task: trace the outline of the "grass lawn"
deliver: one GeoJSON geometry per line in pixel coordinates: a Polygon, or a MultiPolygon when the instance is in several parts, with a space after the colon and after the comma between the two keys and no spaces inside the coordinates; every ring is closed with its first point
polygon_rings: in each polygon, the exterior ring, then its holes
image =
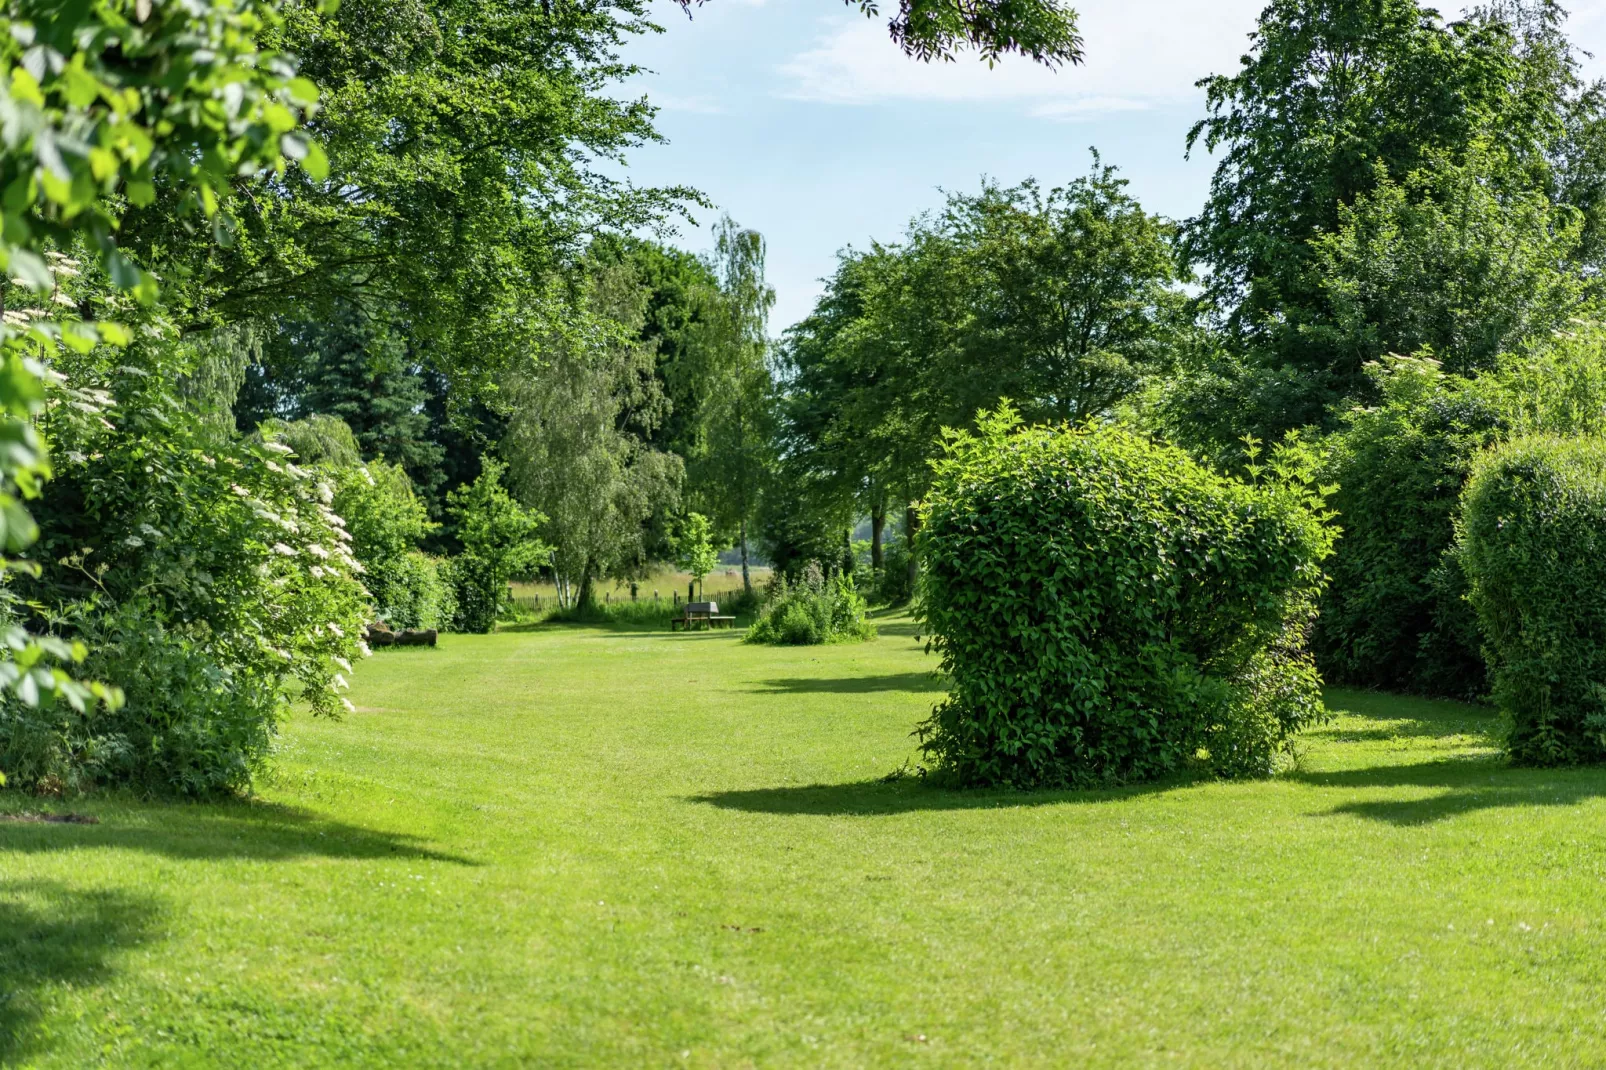
{"type": "MultiPolygon", "coordinates": [[[[202,806],[97,798],[58,805],[101,818],[94,826],[0,822],[0,1065],[737,1067],[1038,1065],[1569,1066],[1606,1064],[1606,771],[1542,772],[1505,769],[1487,744],[1488,715],[1471,707],[1335,691],[1339,720],[1307,737],[1302,772],[1268,782],[1191,784],[1093,794],[950,793],[881,778],[913,754],[909,733],[936,696],[908,622],[891,622],[875,644],[806,649],[747,648],[725,633],[677,635],[548,627],[484,638],[445,636],[439,649],[384,652],[361,668],[345,722],[291,724],[280,772],[255,802],[202,806]]],[[[38,804],[0,793],[0,811],[14,814],[38,804]]]]}

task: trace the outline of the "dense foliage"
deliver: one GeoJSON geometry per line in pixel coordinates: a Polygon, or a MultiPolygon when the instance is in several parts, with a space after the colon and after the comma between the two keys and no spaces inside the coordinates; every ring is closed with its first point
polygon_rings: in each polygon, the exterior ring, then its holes
{"type": "Polygon", "coordinates": [[[276,725],[293,700],[322,715],[337,714],[351,663],[360,657],[366,602],[344,522],[332,509],[333,487],[321,475],[294,465],[287,446],[220,437],[168,392],[165,383],[127,368],[96,384],[115,403],[103,417],[52,420],[59,463],[36,508],[42,525],[40,574],[21,587],[48,625],[69,629],[90,646],[86,667],[122,685],[128,701],[117,711],[4,708],[0,763],[22,785],[56,790],[106,782],[194,794],[245,787],[270,754],[276,725]]]}
{"type": "Polygon", "coordinates": [[[782,406],[783,484],[780,518],[802,506],[842,528],[866,513],[872,518],[875,557],[887,513],[920,498],[944,427],[968,427],[977,412],[1009,396],[1030,420],[1077,420],[1106,414],[1170,367],[1181,328],[1182,297],[1171,224],[1142,210],[1114,169],[1096,160],[1091,173],[1049,190],[1032,181],[1008,188],[986,182],[977,194],[951,194],[941,213],[912,221],[901,244],[845,253],[813,314],[789,330],[780,352],[786,397],[782,406]]]}
{"type": "Polygon", "coordinates": [[[1518,762],[1547,765],[1606,761],[1606,647],[1600,640],[1606,632],[1606,439],[1531,437],[1520,439],[1479,458],[1467,487],[1457,556],[1468,580],[1468,596],[1482,624],[1494,698],[1509,720],[1508,750],[1518,762]]]}
{"type": "MultiPolygon", "coordinates": [[[[8,87],[0,102],[6,117],[0,137],[0,181],[5,187],[0,264],[16,288],[0,331],[0,546],[10,554],[30,546],[39,530],[20,499],[32,495],[49,471],[44,441],[33,422],[45,404],[44,363],[63,351],[83,352],[98,342],[126,345],[131,334],[115,321],[87,323],[85,311],[62,293],[61,282],[80,273],[63,249],[86,248],[107,271],[111,289],[134,292],[145,303],[155,295],[154,279],[128,259],[112,235],[124,208],[154,200],[159,186],[171,192],[176,212],[190,225],[216,216],[220,192],[233,174],[280,168],[287,154],[319,173],[323,155],[294,129],[316,100],[316,87],[295,77],[291,61],[262,52],[256,35],[273,23],[273,10],[233,0],[118,2],[90,6],[32,2],[11,4],[0,18],[0,71],[8,87]]],[[[58,699],[85,717],[93,700],[116,706],[115,689],[80,683],[50,662],[82,661],[86,648],[54,637],[34,638],[22,629],[10,590],[0,592],[6,654],[0,674],[0,690],[47,716],[58,699]]],[[[0,559],[0,570],[11,572],[16,563],[0,559]]]]}
{"type": "Polygon", "coordinates": [[[394,628],[446,629],[455,617],[455,594],[435,559],[419,551],[418,546],[434,527],[405,470],[378,460],[337,472],[334,508],[346,520],[352,536],[352,552],[363,567],[363,582],[371,597],[374,616],[394,628]]]}
{"type": "Polygon", "coordinates": [[[1477,622],[1465,599],[1461,572],[1446,560],[1464,483],[1480,450],[1515,435],[1538,433],[1600,433],[1606,430],[1606,335],[1599,326],[1581,324],[1523,356],[1506,356],[1496,368],[1468,380],[1448,373],[1431,359],[1392,357],[1370,368],[1381,403],[1351,411],[1330,444],[1324,475],[1340,487],[1332,501],[1344,533],[1328,569],[1334,580],[1325,594],[1313,644],[1324,672],[1345,683],[1463,697],[1482,695],[1485,683],[1477,622]]]}
{"type": "Polygon", "coordinates": [[[1240,69],[1205,80],[1209,114],[1192,131],[1189,146],[1207,148],[1218,160],[1207,203],[1184,228],[1186,253],[1208,272],[1204,306],[1225,330],[1226,352],[1211,361],[1180,404],[1181,421],[1198,437],[1229,445],[1246,429],[1262,436],[1329,421],[1367,390],[1363,364],[1384,352],[1412,352],[1419,344],[1470,343],[1471,351],[1436,354],[1450,367],[1478,367],[1497,345],[1523,341],[1524,308],[1539,314],[1539,337],[1549,326],[1556,269],[1581,270],[1596,259],[1603,157],[1597,150],[1604,98],[1577,76],[1575,51],[1560,30],[1563,13],[1553,0],[1480,6],[1449,22],[1417,0],[1275,0],[1265,8],[1240,69]],[[1577,210],[1581,231],[1569,218],[1550,204],[1577,210]]]}
{"type": "Polygon", "coordinates": [[[532,573],[550,554],[550,548],[536,538],[545,518],[519,504],[503,485],[504,465],[488,457],[478,479],[450,493],[448,508],[456,524],[463,550],[451,563],[449,572],[455,611],[453,626],[457,631],[488,633],[508,606],[511,592],[508,583],[514,576],[532,573]]]}
{"type": "Polygon", "coordinates": [[[959,782],[1028,787],[1093,785],[1163,777],[1206,755],[1209,768],[1222,776],[1268,773],[1295,731],[1321,717],[1320,679],[1303,645],[1333,539],[1318,496],[1303,484],[1309,460],[1284,450],[1268,482],[1252,485],[1209,472],[1178,450],[1117,429],[1020,428],[1008,407],[981,421],[977,433],[951,433],[924,508],[925,622],[951,681],[951,694],[922,728],[925,751],[959,782]]]}
{"type": "Polygon", "coordinates": [[[780,573],[767,593],[758,618],[745,636],[747,642],[786,645],[815,645],[835,642],[868,640],[876,637],[876,627],[865,618],[867,606],[850,573],[839,571],[828,577],[817,564],[810,564],[792,581],[780,573]]]}

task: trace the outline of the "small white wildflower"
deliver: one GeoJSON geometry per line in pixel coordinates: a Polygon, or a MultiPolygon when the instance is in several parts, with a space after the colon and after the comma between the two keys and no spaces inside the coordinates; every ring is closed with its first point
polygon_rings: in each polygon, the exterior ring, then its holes
{"type": "Polygon", "coordinates": [[[52,297],[52,301],[56,304],[71,308],[76,308],[78,303],[65,293],[57,291],[52,297]]]}
{"type": "Polygon", "coordinates": [[[243,498],[250,496],[250,492],[245,488],[237,484],[231,484],[231,489],[233,493],[243,498]]]}
{"type": "Polygon", "coordinates": [[[330,556],[329,552],[314,542],[307,547],[309,553],[321,560],[327,560],[330,556]]]}
{"type": "Polygon", "coordinates": [[[321,578],[330,570],[326,570],[323,566],[317,565],[312,565],[309,571],[316,578],[321,578]]]}
{"type": "Polygon", "coordinates": [[[291,547],[282,542],[277,542],[272,548],[273,552],[288,557],[293,557],[297,555],[297,551],[291,547]]]}
{"type": "Polygon", "coordinates": [[[357,708],[346,698],[342,697],[340,701],[347,713],[355,713],[357,708]]]}
{"type": "Polygon", "coordinates": [[[350,684],[343,675],[336,673],[332,682],[334,688],[338,690],[349,690],[350,684]]]}
{"type": "Polygon", "coordinates": [[[123,544],[131,548],[140,548],[144,546],[144,541],[136,536],[130,535],[123,540],[123,544]]]}
{"type": "Polygon", "coordinates": [[[315,489],[319,500],[325,504],[330,504],[333,499],[333,489],[330,483],[326,481],[320,481],[315,489]]]}
{"type": "Polygon", "coordinates": [[[281,648],[272,648],[273,652],[274,653],[287,662],[293,661],[292,655],[287,651],[281,648]]]}
{"type": "Polygon", "coordinates": [[[210,456],[205,454],[201,454],[200,458],[203,463],[210,467],[215,467],[216,463],[215,459],[210,456]]]}
{"type": "Polygon", "coordinates": [[[360,656],[366,658],[372,656],[372,650],[365,640],[359,640],[357,645],[360,656]]]}
{"type": "Polygon", "coordinates": [[[270,451],[282,454],[293,454],[293,449],[281,443],[273,441],[263,443],[263,448],[270,451]]]}
{"type": "Polygon", "coordinates": [[[332,657],[333,662],[347,672],[354,671],[351,662],[345,658],[337,655],[332,657]]]}
{"type": "Polygon", "coordinates": [[[277,473],[284,473],[284,468],[274,461],[270,460],[263,462],[269,469],[277,473]]]}
{"type": "Polygon", "coordinates": [[[157,529],[148,523],[141,523],[140,530],[150,537],[158,539],[162,537],[162,533],[157,529]]]}
{"type": "Polygon", "coordinates": [[[343,638],[345,633],[339,626],[332,622],[329,622],[326,626],[329,631],[335,636],[343,638]]]}

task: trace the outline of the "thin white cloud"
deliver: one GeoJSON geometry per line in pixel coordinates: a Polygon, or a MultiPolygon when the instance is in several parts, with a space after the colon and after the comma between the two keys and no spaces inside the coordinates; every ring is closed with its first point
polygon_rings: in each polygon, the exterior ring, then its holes
{"type": "Polygon", "coordinates": [[[1211,73],[1235,69],[1264,0],[1152,0],[1140,5],[1118,0],[1084,0],[1078,7],[1087,63],[1052,71],[1017,57],[1006,57],[991,69],[974,56],[961,56],[956,62],[927,64],[910,60],[889,45],[881,22],[854,17],[835,19],[822,39],[781,66],[785,97],[842,104],[867,104],[894,101],[1017,101],[1027,105],[1031,114],[1049,118],[1071,119],[1140,109],[1195,99],[1195,81],[1211,73]]]}

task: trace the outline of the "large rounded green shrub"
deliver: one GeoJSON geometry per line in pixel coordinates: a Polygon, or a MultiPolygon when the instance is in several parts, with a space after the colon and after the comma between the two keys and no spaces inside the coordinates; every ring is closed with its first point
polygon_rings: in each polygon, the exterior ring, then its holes
{"type": "Polygon", "coordinates": [[[1465,492],[1457,553],[1468,583],[1468,597],[1479,617],[1496,702],[1509,719],[1507,743],[1511,756],[1519,762],[1548,765],[1606,761],[1606,439],[1534,437],[1519,439],[1479,458],[1465,492]]]}
{"type": "Polygon", "coordinates": [[[923,508],[924,618],[951,682],[950,696],[921,728],[925,751],[962,783],[1022,786],[1088,786],[1159,777],[1201,760],[1221,775],[1265,774],[1296,730],[1321,716],[1320,680],[1303,644],[1333,539],[1317,495],[1295,481],[1250,485],[1208,471],[1178,450],[1120,430],[1018,429],[1008,409],[980,421],[979,433],[953,435],[923,508]]]}

